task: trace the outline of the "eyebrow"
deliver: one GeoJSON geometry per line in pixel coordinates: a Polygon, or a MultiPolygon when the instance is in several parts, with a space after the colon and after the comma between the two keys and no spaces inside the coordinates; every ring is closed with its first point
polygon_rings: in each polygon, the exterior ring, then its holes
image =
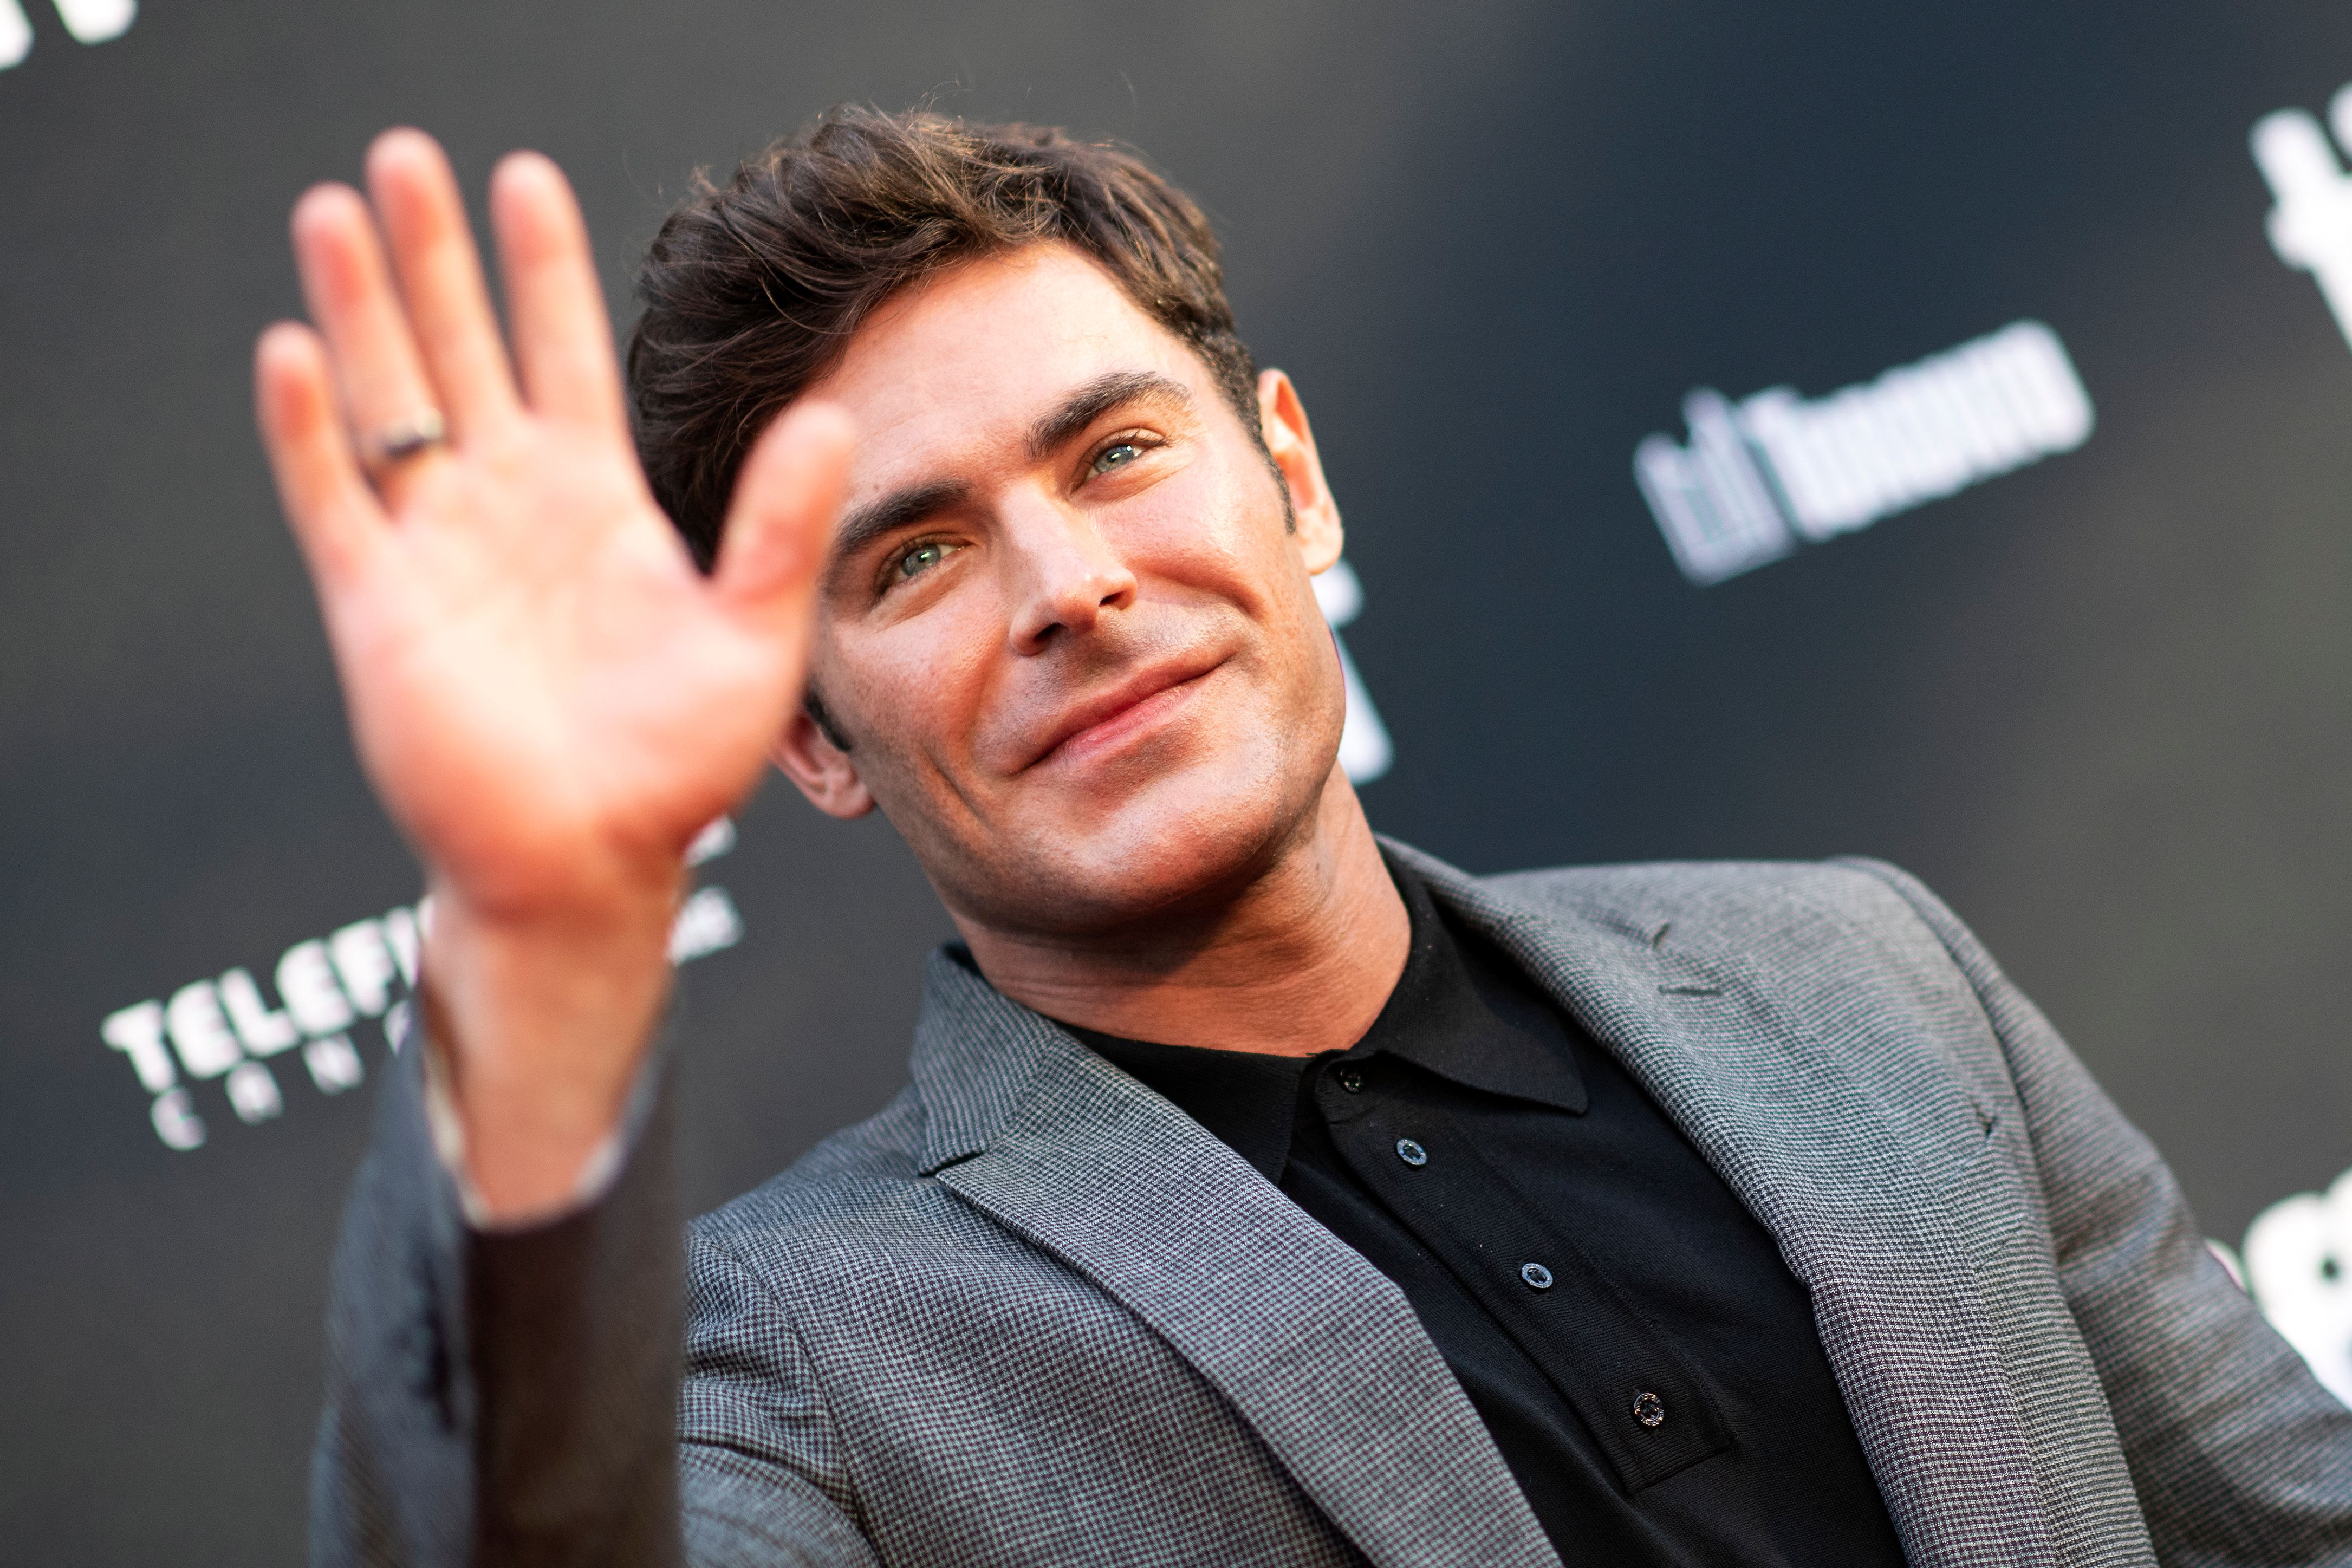
{"type": "MultiPolygon", "coordinates": [[[[1181,382],[1151,370],[1109,371],[1076,390],[1061,404],[1032,423],[1025,441],[1031,462],[1043,461],[1108,412],[1136,402],[1155,402],[1187,410],[1192,405],[1192,394],[1181,382]]],[[[877,539],[969,500],[972,487],[960,480],[936,480],[900,489],[846,513],[835,533],[830,554],[835,570],[877,539]]]]}
{"type": "Polygon", "coordinates": [[[836,530],[831,553],[836,565],[854,557],[875,539],[967,500],[971,487],[961,481],[941,480],[904,488],[847,513],[836,530]]]}
{"type": "Polygon", "coordinates": [[[1034,462],[1044,460],[1108,412],[1130,402],[1151,401],[1189,410],[1192,400],[1187,388],[1164,374],[1145,369],[1110,371],[1079,388],[1057,408],[1032,423],[1028,439],[1029,455],[1034,462]]]}

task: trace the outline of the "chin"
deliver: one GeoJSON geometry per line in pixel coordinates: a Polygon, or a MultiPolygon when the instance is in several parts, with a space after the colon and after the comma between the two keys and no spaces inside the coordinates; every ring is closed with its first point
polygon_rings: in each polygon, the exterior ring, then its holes
{"type": "Polygon", "coordinates": [[[1308,769],[1271,740],[1256,746],[1222,747],[1192,767],[1160,774],[1107,808],[1062,815],[1025,836],[1024,864],[1003,866],[999,889],[1022,888],[1018,924],[1048,931],[1099,930],[1180,911],[1192,903],[1213,904],[1270,866],[1313,816],[1330,768],[1308,769]]]}

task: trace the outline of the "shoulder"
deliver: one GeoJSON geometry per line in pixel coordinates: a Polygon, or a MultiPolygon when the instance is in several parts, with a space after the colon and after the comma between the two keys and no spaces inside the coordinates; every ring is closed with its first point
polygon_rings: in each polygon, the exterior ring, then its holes
{"type": "Polygon", "coordinates": [[[779,1175],[694,1221],[688,1227],[688,1272],[697,1309],[793,1310],[803,1298],[838,1292],[914,1268],[947,1273],[982,1265],[1004,1251],[1007,1236],[920,1168],[925,1113],[919,1090],[909,1085],[876,1116],[831,1134],[779,1175]]]}
{"type": "Polygon", "coordinates": [[[690,1223],[689,1242],[698,1249],[741,1250],[782,1233],[855,1228],[860,1219],[904,1202],[910,1193],[928,1185],[917,1173],[923,1114],[918,1092],[909,1085],[872,1117],[831,1134],[781,1173],[690,1223]]]}
{"type": "Polygon", "coordinates": [[[1553,915],[1634,929],[1671,918],[1689,922],[1694,936],[1703,929],[1727,936],[1808,928],[1879,929],[1907,935],[1927,935],[1944,908],[1916,878],[1887,862],[1858,857],[1799,862],[1684,861],[1532,869],[1477,879],[1495,893],[1553,915]]]}
{"type": "Polygon", "coordinates": [[[1481,881],[1490,896],[1550,930],[1554,942],[1604,964],[1629,989],[1710,1000],[1681,1004],[1716,1009],[1715,1028],[1825,1051],[1846,1070],[1887,1084],[1895,1099],[1923,1082],[1958,1081],[1979,1103],[1997,1104],[2012,1095],[2003,1036],[2022,1027],[2025,1005],[1965,926],[1915,877],[1885,862],[1844,858],[1804,862],[1690,862],[1530,871],[1481,881]]]}
{"type": "Polygon", "coordinates": [[[1477,880],[1490,895],[1545,920],[1590,932],[1600,930],[1638,948],[1667,948],[1689,956],[1709,953],[1786,988],[1843,993],[1874,975],[1914,994],[1923,985],[1940,996],[1991,979],[1993,970],[1967,928],[1916,879],[1887,862],[1852,856],[1817,862],[1672,862],[1530,870],[1477,880]]]}

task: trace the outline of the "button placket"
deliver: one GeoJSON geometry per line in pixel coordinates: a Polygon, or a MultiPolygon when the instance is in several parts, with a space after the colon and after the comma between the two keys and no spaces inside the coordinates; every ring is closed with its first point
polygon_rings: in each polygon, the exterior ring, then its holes
{"type": "Polygon", "coordinates": [[[1443,1107],[1390,1105],[1385,1095],[1349,1100],[1334,1088],[1329,1102],[1363,1113],[1333,1120],[1342,1153],[1385,1205],[1487,1306],[1577,1413],[1612,1466],[1625,1492],[1637,1491],[1730,1447],[1729,1435],[1677,1345],[1634,1310],[1622,1291],[1547,1217],[1531,1207],[1486,1150],[1443,1107]],[[1432,1199],[1445,1206],[1468,1202],[1479,1207],[1475,1239],[1432,1199]],[[1343,1121],[1360,1128],[1352,1139],[1342,1132],[1343,1121]],[[1677,1419],[1664,1419],[1670,1402],[1677,1419]]]}

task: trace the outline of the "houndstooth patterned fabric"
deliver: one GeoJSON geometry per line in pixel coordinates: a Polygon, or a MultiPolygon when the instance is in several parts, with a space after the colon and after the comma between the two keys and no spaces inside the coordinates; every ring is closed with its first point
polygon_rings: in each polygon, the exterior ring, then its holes
{"type": "MultiPolygon", "coordinates": [[[[1553,1564],[1559,1562],[1470,1406],[1397,1290],[1197,1124],[943,953],[931,960],[909,1087],[887,1110],[690,1228],[677,1465],[685,1556],[702,1564],[1553,1564]]],[[[1767,1228],[1811,1293],[1823,1343],[1910,1561],[1926,1565],[2352,1563],[2352,1415],[2324,1393],[2208,1255],[2165,1166],[1951,915],[1905,873],[1877,863],[1602,867],[1477,880],[1393,844],[1444,904],[1492,936],[1631,1070],[1767,1228]]],[[[448,1276],[446,1183],[364,1182],[352,1224],[400,1247],[345,1248],[336,1312],[346,1316],[320,1467],[322,1561],[466,1561],[350,1500],[398,1497],[402,1518],[477,1519],[507,1508],[454,1458],[486,1394],[443,1391],[445,1441],[404,1442],[420,1421],[364,1346],[416,1341],[391,1325],[448,1311],[464,1291],[387,1286],[382,1257],[415,1255],[448,1276]]],[[[442,1339],[493,1337],[499,1304],[475,1291],[472,1322],[434,1331],[442,1339]]],[[[582,1227],[659,1176],[642,1157],[582,1227]]],[[[532,1561],[602,1561],[588,1537],[532,1561]]],[[[658,1282],[664,1245],[651,1226],[636,1247],[658,1282]]],[[[600,1288],[628,1296],[609,1236],[600,1288]]]]}

